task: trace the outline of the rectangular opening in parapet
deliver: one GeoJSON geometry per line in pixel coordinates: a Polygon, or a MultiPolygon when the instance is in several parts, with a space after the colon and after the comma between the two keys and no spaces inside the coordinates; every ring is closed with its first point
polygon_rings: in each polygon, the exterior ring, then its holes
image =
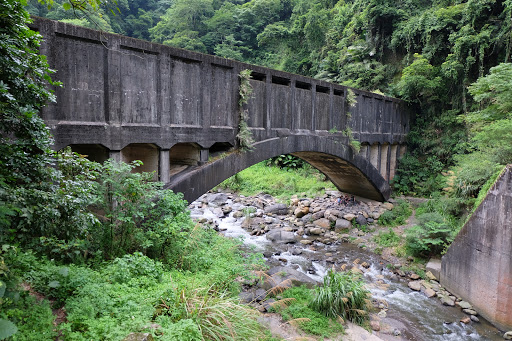
{"type": "Polygon", "coordinates": [[[283,78],[275,76],[272,76],[272,83],[282,85],[289,86],[290,84],[290,79],[283,78]]]}
{"type": "Polygon", "coordinates": [[[251,79],[254,80],[261,81],[265,81],[266,77],[265,74],[260,73],[256,72],[252,71],[254,72],[251,72],[251,79]]]}
{"type": "Polygon", "coordinates": [[[344,92],[343,90],[335,89],[334,88],[334,92],[333,92],[335,96],[343,96],[344,92]]]}
{"type": "Polygon", "coordinates": [[[329,88],[327,87],[317,85],[316,88],[316,92],[323,93],[324,93],[328,94],[329,92],[329,88]]]}
{"type": "Polygon", "coordinates": [[[304,89],[307,90],[311,90],[311,84],[303,82],[297,81],[296,84],[296,88],[304,89]]]}
{"type": "Polygon", "coordinates": [[[145,54],[158,55],[158,52],[148,50],[134,47],[130,46],[122,45],[120,45],[120,48],[124,50],[127,50],[142,53],[140,54],[145,54]]]}

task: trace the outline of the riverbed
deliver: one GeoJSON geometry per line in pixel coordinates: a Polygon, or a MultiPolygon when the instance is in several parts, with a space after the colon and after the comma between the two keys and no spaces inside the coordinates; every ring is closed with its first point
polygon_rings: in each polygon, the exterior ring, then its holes
{"type": "MultiPolygon", "coordinates": [[[[225,235],[234,238],[241,238],[246,248],[252,252],[262,253],[269,267],[280,266],[292,267],[320,283],[327,270],[333,267],[337,269],[358,266],[378,308],[372,316],[372,320],[377,321],[380,330],[372,332],[383,340],[488,340],[492,341],[503,340],[502,333],[479,316],[480,322],[465,324],[459,321],[467,316],[457,307],[449,307],[442,305],[438,299],[426,297],[423,293],[411,290],[407,285],[407,280],[397,275],[388,268],[388,263],[379,256],[354,244],[340,240],[334,241],[330,245],[320,242],[312,236],[305,235],[296,235],[297,243],[278,243],[270,241],[265,234],[251,235],[248,230],[242,227],[245,219],[250,219],[252,214],[257,214],[277,225],[286,225],[288,217],[270,214],[269,218],[261,212],[255,211],[253,207],[245,205],[246,197],[241,199],[229,193],[226,202],[213,202],[207,197],[200,198],[190,205],[192,217],[196,219],[209,222],[225,235]],[[311,240],[306,244],[300,243],[299,240],[311,240]],[[235,212],[246,212],[243,216],[235,212]],[[220,207],[230,207],[223,211],[220,207]]],[[[273,201],[266,196],[267,204],[273,201]]]]}

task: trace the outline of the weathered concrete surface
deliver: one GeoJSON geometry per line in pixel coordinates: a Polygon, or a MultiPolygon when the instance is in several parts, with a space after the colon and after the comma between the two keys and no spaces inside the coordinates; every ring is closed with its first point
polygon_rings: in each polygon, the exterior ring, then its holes
{"type": "Polygon", "coordinates": [[[168,188],[176,192],[183,192],[187,201],[191,202],[226,179],[242,170],[271,157],[283,154],[293,154],[303,159],[322,171],[339,188],[347,192],[356,194],[363,197],[381,201],[386,200],[389,196],[391,191],[388,183],[382,178],[377,170],[364,158],[354,153],[351,148],[335,139],[317,136],[299,136],[295,135],[256,143],[254,151],[243,153],[233,152],[222,158],[199,167],[185,171],[172,178],[168,188]]]}
{"type": "MultiPolygon", "coordinates": [[[[63,87],[54,88],[58,103],[48,105],[42,112],[42,116],[54,135],[56,150],[67,146],[100,160],[111,157],[121,160],[130,160],[135,156],[143,156],[146,160],[145,170],[157,171],[156,178],[168,184],[176,174],[204,165],[212,154],[223,152],[236,145],[239,122],[239,72],[246,69],[253,70],[250,82],[254,91],[246,107],[249,116],[248,125],[256,142],[278,141],[289,136],[315,136],[347,146],[347,139],[341,132],[348,128],[352,131],[353,138],[361,143],[361,151],[358,157],[365,159],[368,166],[347,170],[355,161],[351,159],[323,160],[319,155],[329,154],[324,150],[305,149],[295,150],[306,160],[323,171],[328,171],[335,184],[346,183],[340,189],[350,192],[359,185],[340,178],[347,172],[362,172],[366,178],[374,178],[364,172],[372,167],[384,181],[392,181],[398,159],[405,153],[405,140],[410,124],[410,109],[400,100],[364,91],[353,89],[356,99],[355,108],[347,105],[348,88],[340,85],[248,64],[76,26],[41,18],[34,18],[33,28],[40,32],[44,38],[41,48],[51,67],[57,71],[53,78],[63,82],[63,87]],[[87,146],[96,148],[89,152],[87,146]]],[[[316,148],[322,148],[325,144],[317,144],[316,148]]]]}
{"type": "Polygon", "coordinates": [[[442,259],[441,283],[446,288],[472,304],[479,313],[501,329],[506,330],[512,329],[512,165],[508,165],[503,173],[496,183],[489,191],[485,199],[466,223],[442,259]]]}

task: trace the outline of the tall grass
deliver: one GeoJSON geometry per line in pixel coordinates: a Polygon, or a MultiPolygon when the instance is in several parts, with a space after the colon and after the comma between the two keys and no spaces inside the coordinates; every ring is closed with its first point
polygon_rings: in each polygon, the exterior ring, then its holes
{"type": "Polygon", "coordinates": [[[358,324],[362,324],[369,319],[369,310],[371,307],[371,303],[368,298],[370,295],[369,291],[364,287],[364,282],[357,276],[351,273],[340,273],[330,270],[324,278],[323,286],[317,288],[314,296],[309,305],[314,309],[329,317],[334,318],[340,317],[345,320],[349,320],[358,324]]]}

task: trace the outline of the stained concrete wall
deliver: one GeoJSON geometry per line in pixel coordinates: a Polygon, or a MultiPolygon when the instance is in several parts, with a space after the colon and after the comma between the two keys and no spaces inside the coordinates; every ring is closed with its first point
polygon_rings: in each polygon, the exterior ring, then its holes
{"type": "Polygon", "coordinates": [[[508,165],[496,183],[489,191],[485,199],[466,223],[442,259],[441,282],[444,287],[471,303],[481,315],[503,330],[512,330],[512,165],[508,165]]]}
{"type": "Polygon", "coordinates": [[[239,75],[242,70],[252,69],[251,84],[254,90],[246,108],[249,116],[248,125],[257,143],[291,136],[320,136],[344,145],[346,138],[341,132],[350,127],[354,139],[372,148],[366,156],[388,182],[394,165],[389,165],[389,145],[404,145],[411,118],[411,109],[400,100],[352,88],[356,98],[356,106],[349,107],[346,100],[349,89],[341,85],[221,58],[76,26],[36,17],[31,27],[44,37],[40,52],[47,56],[50,65],[56,72],[53,78],[62,82],[64,86],[55,88],[57,102],[44,108],[41,114],[54,136],[56,150],[71,145],[101,145],[106,147],[110,155],[121,159],[120,151],[131,144],[156,146],[147,167],[160,172],[158,178],[167,182],[168,177],[186,170],[182,165],[173,165],[173,159],[187,158],[173,155],[171,147],[185,143],[193,143],[199,147],[202,162],[208,159],[208,150],[218,142],[236,146],[239,121],[239,75]],[[385,147],[376,160],[373,148],[376,144],[385,147]]]}

